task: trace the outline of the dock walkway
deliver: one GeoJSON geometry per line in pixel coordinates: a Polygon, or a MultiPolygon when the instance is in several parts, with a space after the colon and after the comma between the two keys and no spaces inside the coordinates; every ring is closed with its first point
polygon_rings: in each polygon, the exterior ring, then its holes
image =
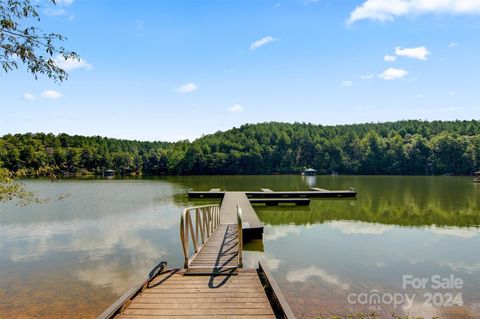
{"type": "Polygon", "coordinates": [[[149,286],[134,299],[122,313],[114,318],[121,319],[162,318],[173,318],[177,319],[190,318],[202,319],[213,318],[235,318],[250,319],[257,318],[272,319],[276,318],[256,270],[252,269],[243,269],[235,276],[186,276],[185,270],[173,270],[160,275],[150,282],[149,286]]]}
{"type": "MultiPolygon", "coordinates": [[[[143,281],[128,291],[98,317],[100,319],[110,319],[193,318],[197,319],[216,318],[268,319],[281,318],[293,319],[295,318],[280,290],[271,275],[259,264],[258,269],[243,269],[242,254],[244,239],[261,238],[263,233],[263,225],[252,207],[251,202],[268,204],[285,202],[308,205],[310,193],[317,195],[323,191],[302,192],[303,196],[297,192],[274,192],[269,189],[262,189],[261,195],[254,192],[222,192],[218,189],[213,189],[208,192],[188,193],[194,197],[222,197],[221,205],[209,205],[185,208],[180,223],[180,236],[185,260],[184,269],[166,269],[166,261],[155,267],[143,281]]],[[[340,192],[341,196],[352,196],[340,192]]]]}
{"type": "Polygon", "coordinates": [[[237,205],[241,208],[243,220],[242,227],[244,236],[247,238],[261,238],[264,228],[263,224],[258,217],[245,193],[243,192],[225,192],[220,209],[220,224],[237,224],[237,205]]]}
{"type": "Polygon", "coordinates": [[[197,254],[193,258],[188,268],[185,273],[187,275],[205,275],[232,274],[236,274],[239,266],[239,262],[238,258],[239,248],[237,230],[237,226],[233,224],[220,224],[216,229],[197,254]]]}

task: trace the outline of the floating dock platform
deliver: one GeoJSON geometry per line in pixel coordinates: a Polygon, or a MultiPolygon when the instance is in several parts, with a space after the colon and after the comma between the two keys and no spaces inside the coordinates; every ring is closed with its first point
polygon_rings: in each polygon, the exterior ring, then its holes
{"type": "MultiPolygon", "coordinates": [[[[262,198],[335,198],[352,197],[356,197],[357,193],[354,189],[346,190],[329,190],[317,188],[312,188],[307,191],[273,191],[269,189],[263,189],[260,191],[244,191],[245,195],[249,198],[255,199],[262,198]]],[[[214,189],[207,191],[197,191],[189,190],[188,193],[189,198],[223,198],[227,192],[219,189],[214,189]]]]}
{"type": "Polygon", "coordinates": [[[343,198],[354,197],[358,194],[354,189],[346,190],[330,190],[318,188],[312,188],[307,191],[274,191],[268,188],[263,188],[259,191],[223,191],[218,188],[214,188],[207,191],[197,191],[189,190],[188,193],[189,198],[214,198],[222,200],[220,211],[220,216],[222,223],[230,223],[234,222],[236,214],[236,204],[242,209],[244,222],[243,223],[243,233],[246,240],[253,239],[261,239],[263,236],[263,226],[252,206],[252,203],[256,205],[260,204],[269,206],[290,204],[302,206],[310,205],[310,198],[343,198]]]}

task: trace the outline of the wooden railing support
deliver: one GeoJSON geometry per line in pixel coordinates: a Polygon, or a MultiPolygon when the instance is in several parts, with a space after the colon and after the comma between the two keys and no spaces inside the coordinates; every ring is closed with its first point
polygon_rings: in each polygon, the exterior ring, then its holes
{"type": "Polygon", "coordinates": [[[237,211],[237,232],[239,249],[238,252],[238,267],[241,268],[243,267],[243,259],[242,255],[243,247],[243,224],[242,211],[239,205],[236,205],[237,211]]]}
{"type": "Polygon", "coordinates": [[[188,269],[191,261],[199,251],[220,223],[219,208],[219,204],[207,205],[186,208],[182,213],[180,223],[180,236],[184,258],[184,267],[188,269]],[[190,257],[190,248],[189,244],[192,240],[194,254],[190,257]],[[192,218],[192,213],[194,216],[194,221],[192,218]]]}

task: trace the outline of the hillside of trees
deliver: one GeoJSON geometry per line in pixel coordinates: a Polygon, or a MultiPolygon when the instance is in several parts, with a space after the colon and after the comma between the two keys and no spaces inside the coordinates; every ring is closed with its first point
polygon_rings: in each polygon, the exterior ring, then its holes
{"type": "Polygon", "coordinates": [[[107,169],[112,169],[121,174],[174,175],[201,174],[279,174],[298,173],[306,167],[314,167],[321,174],[329,174],[334,171],[340,174],[378,174],[439,175],[444,174],[469,175],[480,169],[480,121],[424,121],[411,120],[393,122],[327,126],[299,123],[290,124],[273,122],[242,126],[226,131],[204,136],[192,142],[180,141],[175,143],[130,141],[96,136],[92,137],[48,134],[43,133],[6,135],[0,138],[0,166],[20,175],[71,174],[100,174],[107,169]]]}

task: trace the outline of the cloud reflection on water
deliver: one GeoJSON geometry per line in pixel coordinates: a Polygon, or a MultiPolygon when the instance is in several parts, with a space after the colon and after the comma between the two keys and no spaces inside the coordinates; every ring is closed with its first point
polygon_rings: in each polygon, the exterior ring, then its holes
{"type": "Polygon", "coordinates": [[[161,213],[153,209],[141,211],[114,216],[110,215],[98,220],[77,220],[67,223],[54,222],[46,223],[36,223],[24,225],[0,225],[0,249],[5,257],[14,262],[27,262],[42,259],[48,255],[61,252],[76,253],[82,253],[84,258],[94,261],[104,259],[118,249],[135,250],[138,255],[149,259],[157,258],[162,252],[149,241],[142,238],[140,233],[149,230],[170,230],[178,224],[178,215],[161,213]]]}
{"type": "Polygon", "coordinates": [[[311,267],[292,270],[287,273],[286,278],[288,282],[306,282],[308,278],[313,277],[318,277],[323,281],[328,283],[339,287],[345,290],[349,289],[349,285],[336,276],[329,273],[323,269],[319,268],[315,266],[311,266],[311,267]]]}

